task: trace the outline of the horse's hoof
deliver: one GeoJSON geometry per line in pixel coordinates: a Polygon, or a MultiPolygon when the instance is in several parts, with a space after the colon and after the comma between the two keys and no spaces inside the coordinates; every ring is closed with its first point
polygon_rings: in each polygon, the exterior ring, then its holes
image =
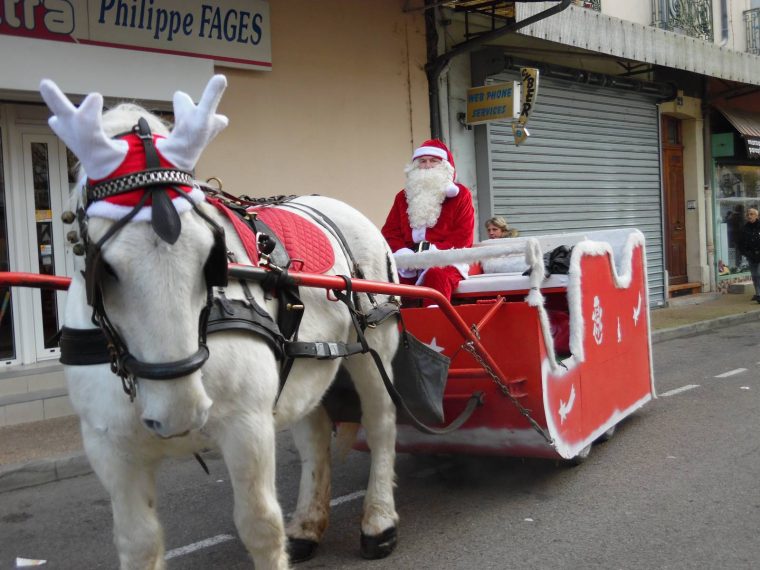
{"type": "Polygon", "coordinates": [[[287,547],[288,556],[291,563],[298,563],[306,561],[310,559],[314,556],[318,546],[318,542],[309,539],[293,538],[288,538],[287,547]]]}
{"type": "Polygon", "coordinates": [[[360,548],[361,556],[366,559],[380,559],[386,557],[395,549],[397,542],[397,531],[395,526],[387,529],[380,534],[375,536],[367,535],[362,532],[361,535],[360,548]]]}

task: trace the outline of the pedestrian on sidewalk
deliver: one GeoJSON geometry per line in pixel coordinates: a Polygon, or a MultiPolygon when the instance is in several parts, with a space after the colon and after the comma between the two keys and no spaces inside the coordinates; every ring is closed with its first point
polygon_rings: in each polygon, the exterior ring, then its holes
{"type": "Polygon", "coordinates": [[[740,253],[747,259],[749,266],[755,293],[751,299],[760,303],[760,221],[758,221],[758,210],[750,207],[747,211],[747,222],[742,228],[739,238],[738,244],[740,253]]]}

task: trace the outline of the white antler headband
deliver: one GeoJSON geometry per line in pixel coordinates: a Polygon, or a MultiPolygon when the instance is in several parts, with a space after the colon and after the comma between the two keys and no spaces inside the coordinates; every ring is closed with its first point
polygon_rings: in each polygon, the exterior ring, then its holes
{"type": "MultiPolygon", "coordinates": [[[[49,125],[80,160],[89,178],[99,180],[107,177],[123,162],[128,150],[127,141],[109,139],[103,130],[102,121],[103,97],[98,93],[90,93],[77,109],[52,80],[44,79],[39,86],[43,98],[54,115],[49,120],[49,125]]],[[[192,170],[205,147],[228,123],[228,118],[215,112],[227,84],[224,75],[215,75],[209,81],[197,107],[186,93],[177,90],[174,96],[175,127],[167,138],[159,140],[156,144],[163,157],[179,169],[192,170]]]]}
{"type": "Polygon", "coordinates": [[[178,168],[188,170],[193,170],[202,152],[215,136],[228,125],[228,118],[215,112],[228,83],[224,75],[215,75],[209,81],[197,106],[185,92],[177,91],[173,98],[175,121],[174,127],[169,137],[159,140],[156,144],[158,149],[164,157],[178,168]]]}
{"type": "Polygon", "coordinates": [[[103,97],[98,93],[91,93],[84,100],[79,108],[75,107],[53,81],[44,78],[40,85],[40,92],[47,105],[54,114],[48,121],[51,128],[80,160],[88,177],[97,180],[104,178],[118,167],[126,156],[129,144],[125,141],[112,140],[107,137],[102,126],[103,97]]]}

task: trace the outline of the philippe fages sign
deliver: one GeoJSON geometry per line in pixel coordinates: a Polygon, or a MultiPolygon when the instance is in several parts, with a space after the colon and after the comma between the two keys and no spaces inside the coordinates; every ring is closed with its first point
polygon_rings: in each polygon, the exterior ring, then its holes
{"type": "Polygon", "coordinates": [[[269,4],[264,0],[0,0],[0,34],[99,46],[139,50],[210,59],[224,65],[268,70],[272,68],[269,4]]]}

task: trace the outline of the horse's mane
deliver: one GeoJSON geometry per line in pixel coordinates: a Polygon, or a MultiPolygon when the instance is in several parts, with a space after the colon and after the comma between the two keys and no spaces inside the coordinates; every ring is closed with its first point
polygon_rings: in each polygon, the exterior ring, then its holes
{"type": "Polygon", "coordinates": [[[122,103],[104,112],[102,122],[103,128],[107,136],[111,137],[129,130],[134,126],[141,117],[145,118],[152,132],[162,136],[167,136],[170,130],[169,125],[156,115],[150,112],[143,107],[134,103],[122,103]]]}

